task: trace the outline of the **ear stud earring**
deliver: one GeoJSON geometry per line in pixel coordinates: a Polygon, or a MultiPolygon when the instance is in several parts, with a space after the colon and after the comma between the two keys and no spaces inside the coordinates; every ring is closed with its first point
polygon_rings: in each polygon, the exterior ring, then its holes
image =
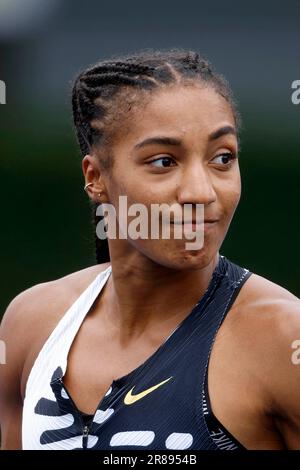
{"type": "MultiPolygon", "coordinates": [[[[89,183],[87,183],[84,187],[84,189],[87,193],[87,188],[92,185],[94,184],[91,182],[89,183]]],[[[97,193],[97,195],[100,199],[101,195],[102,191],[101,193],[101,191],[97,193]]]]}

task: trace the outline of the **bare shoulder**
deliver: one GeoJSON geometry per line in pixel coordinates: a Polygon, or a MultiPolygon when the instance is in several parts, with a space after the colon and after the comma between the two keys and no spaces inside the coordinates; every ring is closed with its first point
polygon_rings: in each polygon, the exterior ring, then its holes
{"type": "Polygon", "coordinates": [[[265,341],[271,336],[273,343],[289,335],[294,336],[298,327],[300,336],[300,299],[292,293],[283,287],[263,277],[253,273],[245,283],[233,306],[233,313],[230,317],[230,324],[239,328],[245,328],[249,334],[251,330],[257,343],[261,337],[265,341]]]}
{"type": "Polygon", "coordinates": [[[268,387],[272,385],[272,380],[276,380],[279,371],[290,369],[293,347],[300,338],[300,300],[292,293],[283,287],[263,277],[253,273],[246,281],[237,297],[220,330],[217,343],[223,356],[228,353],[228,363],[235,363],[237,368],[242,367],[250,376],[255,377],[260,381],[265,381],[268,387]]]}
{"type": "Polygon", "coordinates": [[[259,324],[261,322],[268,322],[272,323],[280,330],[292,324],[289,322],[296,322],[300,321],[300,299],[285,288],[263,277],[253,273],[245,284],[240,296],[238,296],[236,306],[241,314],[243,320],[245,315],[251,321],[252,319],[259,324]],[[285,325],[286,321],[289,324],[285,325]]]}
{"type": "Polygon", "coordinates": [[[289,448],[294,449],[299,448],[300,442],[300,407],[299,403],[300,383],[300,299],[284,288],[256,275],[252,275],[249,279],[249,283],[245,293],[245,304],[240,306],[241,320],[241,327],[236,330],[242,333],[243,346],[247,348],[249,361],[247,362],[249,377],[257,377],[257,382],[263,392],[268,411],[274,416],[278,427],[289,448]]]}
{"type": "Polygon", "coordinates": [[[253,376],[259,376],[260,380],[265,383],[266,387],[277,391],[291,380],[300,379],[300,366],[295,370],[292,359],[295,348],[300,346],[300,299],[283,287],[259,275],[252,274],[244,285],[229,316],[228,328],[226,332],[230,338],[230,347],[234,350],[240,350],[245,360],[244,364],[253,376]]]}
{"type": "Polygon", "coordinates": [[[1,323],[0,338],[6,344],[6,352],[10,359],[10,363],[13,364],[21,376],[26,361],[29,367],[29,369],[37,354],[59,321],[68,309],[95,278],[99,273],[107,268],[110,263],[104,263],[104,264],[92,266],[52,281],[39,284],[32,287],[24,291],[12,300],[7,309],[4,315],[1,323]]]}
{"type": "Polygon", "coordinates": [[[2,324],[2,328],[6,329],[11,326],[18,327],[22,327],[33,321],[36,327],[40,323],[56,321],[64,314],[67,308],[71,305],[96,277],[99,273],[107,268],[110,263],[104,263],[104,264],[92,266],[70,274],[52,281],[38,284],[22,292],[11,301],[3,317],[2,324]]]}
{"type": "Polygon", "coordinates": [[[300,383],[300,299],[283,287],[263,277],[253,273],[243,285],[217,335],[210,360],[209,381],[214,412],[224,425],[248,448],[272,448],[273,444],[282,446],[282,438],[277,439],[278,429],[287,447],[293,449],[300,447],[300,407],[299,403],[300,383]],[[249,423],[245,428],[244,422],[249,423]]]}

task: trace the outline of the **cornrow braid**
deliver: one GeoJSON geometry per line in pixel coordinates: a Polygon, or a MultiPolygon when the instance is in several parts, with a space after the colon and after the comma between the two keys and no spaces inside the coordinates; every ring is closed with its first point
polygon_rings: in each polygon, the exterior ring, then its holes
{"type": "MultiPolygon", "coordinates": [[[[197,52],[178,49],[172,49],[167,51],[155,51],[149,50],[109,60],[104,60],[88,68],[77,76],[74,84],[72,94],[72,101],[73,117],[80,149],[83,156],[90,153],[92,146],[96,145],[102,152],[100,163],[105,170],[110,170],[114,160],[108,150],[110,142],[119,128],[118,124],[122,118],[122,106],[126,110],[126,105],[131,98],[131,90],[136,89],[139,93],[148,93],[160,87],[166,87],[171,84],[187,82],[191,80],[205,82],[215,89],[231,106],[235,118],[237,130],[241,124],[240,116],[230,88],[224,77],[214,72],[209,62],[200,56],[197,52]]],[[[95,234],[96,242],[96,259],[99,264],[110,260],[107,240],[99,240],[95,234]]],[[[95,215],[96,205],[92,202],[93,223],[97,224],[100,219],[95,215]]]]}

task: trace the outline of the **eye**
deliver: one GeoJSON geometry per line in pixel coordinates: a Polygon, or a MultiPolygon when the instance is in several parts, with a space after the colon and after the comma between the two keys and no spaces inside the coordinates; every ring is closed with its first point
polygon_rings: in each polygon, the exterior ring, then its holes
{"type": "Polygon", "coordinates": [[[171,166],[173,162],[175,164],[174,160],[170,157],[168,156],[164,156],[150,161],[146,163],[148,164],[155,167],[160,168],[167,168],[171,166]]]}
{"type": "Polygon", "coordinates": [[[237,157],[238,156],[230,152],[226,152],[228,153],[225,153],[218,155],[211,160],[214,161],[224,167],[230,167],[232,163],[237,157]]]}

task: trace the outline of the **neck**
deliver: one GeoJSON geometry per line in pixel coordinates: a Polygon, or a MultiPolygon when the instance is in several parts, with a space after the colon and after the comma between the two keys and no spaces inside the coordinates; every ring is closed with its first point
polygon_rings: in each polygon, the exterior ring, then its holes
{"type": "Polygon", "coordinates": [[[107,297],[107,320],[111,326],[117,329],[121,342],[125,344],[145,334],[156,332],[163,337],[171,332],[191,311],[194,306],[205,293],[219,259],[218,252],[207,265],[198,269],[185,269],[179,270],[171,269],[155,263],[144,257],[139,259],[131,259],[115,258],[111,252],[112,274],[108,282],[107,297]]]}

